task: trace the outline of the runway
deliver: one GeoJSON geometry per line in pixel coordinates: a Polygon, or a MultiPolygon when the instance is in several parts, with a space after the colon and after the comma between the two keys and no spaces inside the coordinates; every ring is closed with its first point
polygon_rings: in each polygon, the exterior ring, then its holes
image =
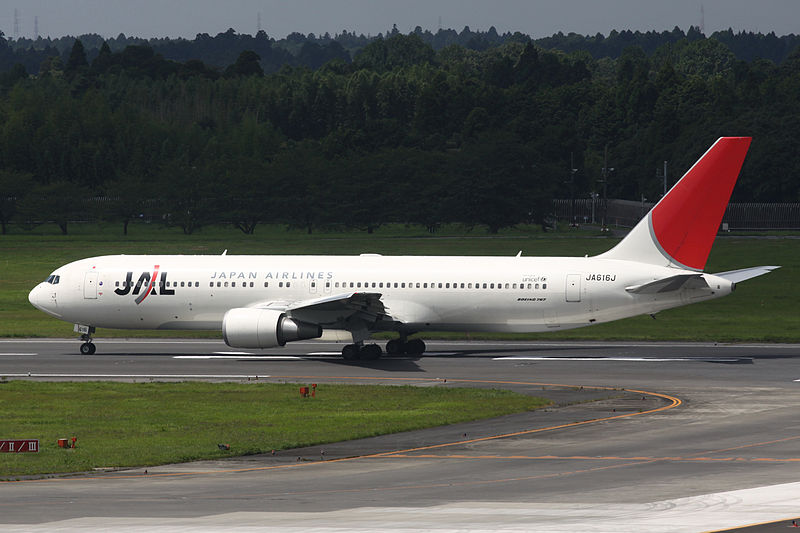
{"type": "Polygon", "coordinates": [[[138,530],[144,527],[204,530],[275,528],[301,531],[389,530],[478,531],[708,531],[778,521],[755,527],[752,531],[782,530],[800,515],[800,377],[800,345],[729,345],[666,343],[616,343],[430,342],[426,356],[389,358],[367,363],[346,363],[336,356],[342,345],[326,343],[293,343],[282,349],[259,352],[232,351],[217,341],[125,341],[97,339],[97,355],[79,356],[75,340],[0,340],[0,376],[23,379],[69,379],[176,380],[183,379],[398,383],[443,387],[459,386],[500,387],[552,398],[559,407],[492,420],[331,445],[315,448],[214,462],[203,462],[65,478],[0,484],[0,518],[4,531],[103,528],[138,530]]]}

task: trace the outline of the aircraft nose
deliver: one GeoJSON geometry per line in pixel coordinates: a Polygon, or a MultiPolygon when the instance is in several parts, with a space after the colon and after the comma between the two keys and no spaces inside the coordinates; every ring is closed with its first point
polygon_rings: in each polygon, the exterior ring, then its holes
{"type": "Polygon", "coordinates": [[[31,304],[38,309],[52,316],[58,317],[62,316],[56,311],[57,305],[54,292],[48,291],[48,284],[39,284],[29,292],[28,299],[31,304]]]}
{"type": "Polygon", "coordinates": [[[38,285],[29,292],[28,299],[31,304],[38,309],[41,309],[39,302],[41,298],[41,293],[40,286],[38,285]]]}

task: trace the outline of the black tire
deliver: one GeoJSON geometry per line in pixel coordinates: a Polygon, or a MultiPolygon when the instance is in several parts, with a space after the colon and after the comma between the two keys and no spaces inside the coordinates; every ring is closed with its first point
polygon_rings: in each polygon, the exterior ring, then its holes
{"type": "Polygon", "coordinates": [[[392,339],[387,342],[385,350],[388,355],[399,355],[403,353],[403,345],[399,339],[392,339]]]}
{"type": "Polygon", "coordinates": [[[342,358],[348,361],[353,361],[359,359],[359,352],[358,347],[354,344],[348,344],[343,347],[342,352],[342,358]]]}
{"type": "Polygon", "coordinates": [[[80,347],[80,353],[83,355],[92,355],[96,352],[96,348],[94,344],[89,342],[85,342],[87,343],[83,343],[80,347]]]}
{"type": "Polygon", "coordinates": [[[379,359],[382,355],[382,351],[380,347],[376,344],[371,344],[363,347],[360,351],[359,356],[361,360],[367,361],[371,361],[379,359]]]}
{"type": "Polygon", "coordinates": [[[426,347],[425,342],[420,339],[414,339],[409,341],[405,345],[405,353],[409,355],[422,355],[425,351],[426,347]]]}

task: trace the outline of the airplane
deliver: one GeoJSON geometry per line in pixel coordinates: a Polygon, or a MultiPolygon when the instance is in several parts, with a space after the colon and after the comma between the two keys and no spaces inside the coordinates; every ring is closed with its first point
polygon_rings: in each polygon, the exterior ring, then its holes
{"type": "Polygon", "coordinates": [[[83,259],[61,266],[28,294],[33,306],[60,320],[74,323],[82,341],[81,354],[96,353],[92,337],[97,327],[172,330],[221,330],[225,344],[233,348],[264,349],[283,346],[288,342],[320,338],[326,330],[346,330],[353,342],[342,347],[342,357],[347,360],[374,360],[384,355],[381,346],[367,342],[373,332],[394,332],[399,335],[386,343],[386,354],[422,355],[426,347],[424,341],[409,335],[429,331],[533,333],[583,327],[722,297],[733,292],[737,283],[770,272],[779,266],[761,266],[712,274],[703,272],[728,202],[750,144],[750,137],[720,137],[634,228],[612,249],[594,257],[516,257],[392,256],[365,253],[358,256],[180,255],[113,255],[83,259]]]}

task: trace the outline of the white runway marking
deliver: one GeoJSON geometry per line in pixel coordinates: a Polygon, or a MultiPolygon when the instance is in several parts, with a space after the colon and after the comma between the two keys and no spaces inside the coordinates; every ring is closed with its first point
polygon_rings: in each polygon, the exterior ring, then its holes
{"type": "Polygon", "coordinates": [[[738,359],[698,358],[653,358],[631,357],[570,357],[566,356],[562,357],[558,356],[520,356],[516,357],[496,357],[492,360],[501,361],[581,361],[612,362],[679,362],[696,361],[703,362],[711,360],[716,361],[735,361],[738,359]]]}
{"type": "Polygon", "coordinates": [[[215,375],[197,374],[193,375],[187,374],[67,374],[45,373],[21,373],[15,374],[3,374],[4,377],[25,377],[48,378],[94,378],[103,379],[114,378],[137,379],[183,379],[187,378],[196,379],[238,379],[267,378],[271,376],[267,375],[215,375]]]}
{"type": "Polygon", "coordinates": [[[38,353],[0,353],[0,356],[34,356],[38,355],[38,353]]]}
{"type": "Polygon", "coordinates": [[[298,356],[264,355],[238,355],[234,353],[232,354],[225,353],[225,355],[220,353],[213,355],[184,355],[172,356],[173,359],[205,360],[216,359],[234,359],[239,360],[246,359],[269,360],[298,360],[302,358],[298,356]]]}

